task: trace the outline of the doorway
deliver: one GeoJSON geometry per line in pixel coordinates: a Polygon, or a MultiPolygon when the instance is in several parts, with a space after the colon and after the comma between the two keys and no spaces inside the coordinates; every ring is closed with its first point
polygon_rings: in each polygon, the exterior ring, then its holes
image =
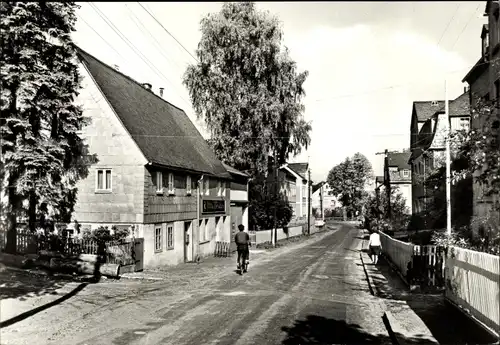
{"type": "Polygon", "coordinates": [[[186,221],[188,222],[184,222],[184,262],[192,262],[193,260],[193,245],[192,226],[193,222],[191,221],[186,221]]]}

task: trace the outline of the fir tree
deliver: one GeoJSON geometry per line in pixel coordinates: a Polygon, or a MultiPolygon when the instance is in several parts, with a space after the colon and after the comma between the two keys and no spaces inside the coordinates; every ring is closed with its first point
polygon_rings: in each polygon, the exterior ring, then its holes
{"type": "Polygon", "coordinates": [[[70,36],[76,22],[76,10],[79,6],[72,2],[2,2],[0,6],[2,55],[1,62],[1,144],[2,156],[1,163],[3,191],[6,195],[7,233],[7,251],[15,252],[17,218],[28,218],[30,230],[35,230],[38,217],[52,217],[55,221],[69,222],[76,198],[76,182],[88,174],[88,167],[96,158],[88,154],[88,147],[77,133],[89,122],[75,102],[80,83],[76,53],[70,36]]]}

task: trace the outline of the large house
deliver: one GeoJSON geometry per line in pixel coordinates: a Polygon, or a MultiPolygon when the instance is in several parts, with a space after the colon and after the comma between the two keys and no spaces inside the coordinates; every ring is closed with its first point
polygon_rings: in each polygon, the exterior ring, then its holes
{"type": "Polygon", "coordinates": [[[144,267],[177,264],[213,254],[217,241],[229,243],[232,225],[230,201],[239,202],[241,214],[237,221],[245,222],[246,212],[243,208],[247,199],[244,174],[236,181],[237,170],[227,168],[219,161],[204,139],[183,110],[174,106],[153,92],[150,84],[141,84],[78,48],[78,55],[83,84],[78,100],[84,107],[84,113],[93,120],[81,133],[89,145],[91,153],[97,154],[99,162],[91,167],[89,176],[78,183],[78,199],[73,216],[81,230],[92,230],[104,226],[129,229],[135,236],[144,238],[144,267]],[[240,193],[231,193],[230,186],[239,186],[240,193]]]}
{"type": "MultiPolygon", "coordinates": [[[[484,15],[488,18],[488,23],[482,27],[481,36],[481,57],[467,74],[462,81],[469,85],[470,93],[470,101],[471,105],[477,104],[478,100],[493,101],[500,102],[500,28],[499,1],[487,1],[484,15]]],[[[473,191],[473,216],[485,219],[492,217],[498,221],[500,217],[494,210],[494,204],[500,201],[498,195],[489,196],[485,195],[483,189],[474,176],[473,191]]],[[[471,125],[473,129],[482,128],[485,114],[479,117],[473,117],[471,125]]],[[[481,234],[482,230],[473,223],[474,234],[481,234]]],[[[500,132],[499,132],[497,142],[500,142],[500,132]]]]}
{"type": "Polygon", "coordinates": [[[412,211],[412,202],[411,167],[408,162],[411,154],[410,152],[388,152],[387,157],[384,161],[384,171],[389,173],[384,174],[383,179],[383,184],[386,185],[390,183],[391,189],[397,189],[398,192],[401,193],[406,202],[406,205],[409,215],[412,211]]]}
{"type": "Polygon", "coordinates": [[[279,172],[279,176],[283,176],[280,183],[280,190],[287,198],[294,211],[294,214],[291,222],[298,222],[307,221],[309,206],[309,198],[310,192],[308,188],[312,188],[312,184],[309,178],[309,163],[287,163],[280,167],[279,172]]]}
{"type": "MultiPolygon", "coordinates": [[[[425,211],[426,203],[426,199],[432,194],[428,192],[426,185],[426,180],[433,171],[444,163],[445,155],[446,119],[445,108],[444,104],[438,107],[433,108],[433,104],[440,104],[440,102],[414,102],[420,105],[420,111],[425,109],[424,116],[419,116],[418,110],[419,108],[414,106],[414,110],[412,118],[411,137],[411,154],[408,158],[408,162],[411,167],[411,184],[412,206],[413,214],[419,214],[425,211]],[[419,130],[416,134],[414,124],[416,119],[423,119],[427,119],[423,122],[419,122],[419,130]],[[430,111],[434,111],[431,115],[430,111]]],[[[459,130],[468,130],[470,123],[470,115],[469,92],[465,92],[454,100],[449,102],[449,118],[450,132],[453,133],[459,130]]]]}

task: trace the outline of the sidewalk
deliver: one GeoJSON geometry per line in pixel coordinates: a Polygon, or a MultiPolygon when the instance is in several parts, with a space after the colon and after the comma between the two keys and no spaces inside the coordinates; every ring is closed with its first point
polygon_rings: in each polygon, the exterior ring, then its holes
{"type": "Polygon", "coordinates": [[[371,288],[375,296],[383,299],[387,310],[385,318],[397,340],[401,344],[474,344],[491,344],[496,341],[492,337],[459,311],[446,303],[442,294],[411,293],[396,271],[391,268],[385,258],[381,257],[376,266],[372,262],[367,252],[362,252],[361,256],[371,288]]]}
{"type": "Polygon", "coordinates": [[[9,268],[2,265],[0,267],[0,321],[3,327],[8,326],[3,323],[16,318],[23,318],[40,311],[41,309],[50,307],[51,304],[58,303],[63,300],[68,298],[80,290],[84,284],[59,280],[40,274],[34,274],[18,269],[9,268]]]}

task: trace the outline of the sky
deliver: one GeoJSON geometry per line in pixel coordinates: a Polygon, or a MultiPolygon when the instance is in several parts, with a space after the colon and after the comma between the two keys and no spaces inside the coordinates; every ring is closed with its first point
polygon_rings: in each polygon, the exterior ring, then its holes
{"type": "MultiPolygon", "coordinates": [[[[300,71],[309,70],[309,76],[305,83],[305,119],[312,122],[311,146],[289,162],[309,162],[313,181],[325,180],[330,169],[356,152],[361,152],[371,161],[376,175],[382,175],[383,155],[375,155],[385,149],[401,150],[409,146],[412,101],[441,100],[445,99],[445,79],[449,99],[454,99],[464,92],[463,78],[481,55],[481,29],[487,18],[483,17],[486,1],[469,2],[257,2],[256,7],[278,17],[282,23],[285,43],[300,71]]],[[[208,14],[219,11],[223,3],[211,2],[116,3],[100,2],[96,3],[79,3],[78,18],[74,40],[80,47],[109,65],[117,65],[122,72],[139,81],[151,83],[155,92],[161,87],[165,88],[163,98],[184,110],[205,138],[209,135],[202,120],[197,119],[190,102],[187,90],[181,81],[187,66],[194,63],[195,52],[201,35],[199,22],[208,14]]]]}

